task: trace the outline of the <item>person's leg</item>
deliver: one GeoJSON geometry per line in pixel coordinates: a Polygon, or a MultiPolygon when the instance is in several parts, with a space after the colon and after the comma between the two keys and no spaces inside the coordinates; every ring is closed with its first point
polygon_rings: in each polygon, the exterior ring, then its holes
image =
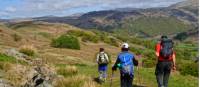
{"type": "Polygon", "coordinates": [[[158,87],[163,87],[163,77],[164,71],[162,62],[158,62],[158,64],[156,66],[155,74],[156,76],[158,87]]]}
{"type": "Polygon", "coordinates": [[[168,87],[168,82],[171,70],[172,64],[171,62],[166,62],[165,66],[164,73],[163,81],[164,87],[168,87]]]}
{"type": "Polygon", "coordinates": [[[127,81],[128,81],[127,84],[128,82],[127,87],[132,87],[133,77],[134,76],[130,75],[126,78],[128,78],[127,81]]]}
{"type": "Polygon", "coordinates": [[[102,77],[103,81],[106,81],[106,71],[103,71],[102,73],[102,77]]]}
{"type": "Polygon", "coordinates": [[[104,71],[104,77],[103,75],[105,81],[107,77],[107,66],[106,64],[104,71]]]}
{"type": "Polygon", "coordinates": [[[100,64],[98,68],[99,74],[99,80],[102,81],[103,80],[103,76],[104,70],[103,72],[104,67],[101,65],[100,64]]]}
{"type": "Polygon", "coordinates": [[[103,76],[103,71],[99,70],[99,80],[102,80],[103,76]]]}
{"type": "Polygon", "coordinates": [[[121,87],[126,87],[126,80],[125,76],[121,74],[120,79],[120,81],[121,87]]]}

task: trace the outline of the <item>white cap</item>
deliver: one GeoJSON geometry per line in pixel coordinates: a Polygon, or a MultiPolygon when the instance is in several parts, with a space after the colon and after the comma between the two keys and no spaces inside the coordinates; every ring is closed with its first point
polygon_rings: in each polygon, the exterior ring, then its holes
{"type": "Polygon", "coordinates": [[[123,43],[122,46],[122,48],[129,48],[129,47],[128,43],[123,43]]]}

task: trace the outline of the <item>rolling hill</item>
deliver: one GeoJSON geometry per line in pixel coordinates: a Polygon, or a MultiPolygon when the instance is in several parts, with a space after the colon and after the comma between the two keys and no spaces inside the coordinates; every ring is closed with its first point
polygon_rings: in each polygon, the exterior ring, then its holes
{"type": "MultiPolygon", "coordinates": [[[[149,8],[145,9],[127,8],[122,8],[111,10],[99,11],[95,11],[91,12],[81,15],[69,17],[64,17],[48,16],[44,17],[32,18],[33,21],[43,21],[53,23],[66,23],[80,28],[87,29],[96,29],[110,32],[121,31],[119,30],[126,31],[125,33],[130,33],[129,35],[133,36],[150,37],[154,37],[161,34],[165,34],[167,33],[168,35],[175,34],[182,32],[186,32],[192,29],[196,29],[198,26],[198,5],[197,0],[186,0],[186,1],[178,3],[168,7],[162,8],[149,8]],[[166,28],[171,29],[174,31],[170,31],[162,32],[162,30],[166,30],[166,28]],[[146,30],[150,31],[151,32],[146,32],[146,30]],[[148,20],[149,22],[151,24],[148,24],[148,20]],[[137,24],[141,24],[142,25],[137,25],[137,24]]],[[[121,34],[120,32],[117,33],[121,34]]]]}
{"type": "MultiPolygon", "coordinates": [[[[81,29],[67,24],[54,23],[40,22],[27,21],[25,22],[21,22],[9,24],[0,24],[0,72],[1,78],[6,83],[1,83],[3,84],[12,85],[9,87],[18,87],[23,86],[33,80],[34,77],[36,77],[44,80],[44,82],[39,85],[52,85],[54,87],[109,87],[109,81],[111,70],[110,66],[114,63],[118,53],[120,52],[120,48],[115,45],[107,43],[108,40],[111,40],[111,43],[116,42],[121,43],[124,39],[117,37],[112,33],[108,33],[100,31],[93,31],[81,29]],[[98,75],[97,69],[97,65],[95,61],[95,55],[100,47],[104,47],[109,54],[112,61],[109,66],[108,77],[108,81],[104,84],[100,85],[95,79],[98,75]],[[67,48],[61,48],[51,47],[51,40],[58,37],[64,34],[73,35],[79,39],[80,46],[80,50],[76,50],[67,48]],[[17,56],[13,56],[13,49],[15,49],[14,53],[15,52],[21,52],[20,50],[27,45],[36,50],[35,56],[30,56],[23,58],[17,56]],[[95,35],[90,37],[98,36],[98,42],[87,41],[83,40],[84,36],[89,35],[95,35]],[[33,74],[34,70],[37,70],[37,66],[43,74],[39,74],[39,73],[33,74]],[[38,77],[37,75],[43,75],[51,80],[47,80],[42,77],[38,77]],[[118,39],[113,39],[109,39],[110,37],[118,39]],[[9,54],[11,56],[5,56],[9,54]]],[[[169,85],[173,87],[195,87],[198,83],[198,78],[197,73],[191,70],[197,70],[198,63],[195,63],[193,59],[196,55],[197,51],[194,49],[198,48],[198,45],[194,43],[180,43],[176,42],[177,58],[177,65],[178,71],[173,73],[171,78],[170,76],[170,81],[169,85]],[[188,70],[187,66],[183,65],[193,64],[192,69],[188,69],[192,71],[182,72],[181,69],[188,70]],[[194,72],[190,74],[187,72],[194,72]],[[192,79],[190,80],[184,80],[186,79],[192,79]],[[181,74],[183,73],[186,74],[186,75],[181,74]],[[179,47],[184,46],[186,47],[179,47]],[[176,81],[176,83],[173,82],[176,81]]],[[[144,85],[147,87],[155,87],[154,68],[155,57],[153,49],[155,41],[138,38],[125,37],[127,42],[131,45],[131,52],[135,53],[139,53],[143,55],[144,62],[144,66],[141,66],[140,70],[136,70],[134,85],[144,85]],[[136,73],[139,71],[141,73],[136,73]]],[[[118,87],[119,85],[119,72],[116,72],[113,81],[113,86],[118,87]]],[[[46,86],[44,87],[50,87],[46,86]]]]}
{"type": "MultiPolygon", "coordinates": [[[[146,87],[155,87],[157,86],[154,72],[156,63],[156,57],[154,54],[154,48],[160,37],[160,35],[165,34],[174,39],[174,49],[176,52],[176,61],[177,71],[172,73],[169,82],[169,87],[197,87],[199,83],[198,82],[199,72],[198,67],[199,63],[198,54],[199,33],[198,26],[198,0],[186,0],[186,1],[178,3],[168,7],[162,8],[149,8],[145,9],[131,8],[120,8],[111,10],[95,11],[83,14],[76,14],[72,16],[61,17],[51,16],[17,19],[0,19],[0,86],[13,87],[35,87],[35,85],[46,87],[110,87],[111,68],[116,60],[118,52],[120,54],[120,46],[122,42],[127,42],[130,46],[130,52],[134,53],[136,58],[141,62],[139,68],[135,68],[135,78],[132,84],[137,87],[145,86],[146,87]],[[111,61],[108,67],[108,77],[106,82],[100,85],[97,80],[98,73],[96,59],[96,54],[99,50],[102,46],[109,55],[111,61]],[[69,47],[62,47],[63,43],[65,45],[75,46],[79,45],[80,49],[73,49],[69,47]],[[137,57],[138,54],[142,55],[142,59],[137,57]],[[74,43],[74,37],[76,41],[74,43]],[[59,46],[54,46],[55,44],[59,46]]],[[[119,71],[114,73],[113,82],[113,87],[119,87],[120,85],[119,71]]]]}

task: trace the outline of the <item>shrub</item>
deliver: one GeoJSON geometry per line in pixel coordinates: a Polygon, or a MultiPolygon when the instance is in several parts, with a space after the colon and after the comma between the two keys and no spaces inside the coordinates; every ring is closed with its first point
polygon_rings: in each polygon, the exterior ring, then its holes
{"type": "Polygon", "coordinates": [[[90,41],[94,43],[96,43],[100,40],[99,39],[97,36],[89,35],[91,34],[86,34],[82,36],[82,41],[85,42],[90,41]]]}
{"type": "Polygon", "coordinates": [[[36,52],[36,48],[33,47],[33,45],[25,45],[21,47],[19,51],[20,52],[25,54],[29,56],[35,56],[36,52]]]}
{"type": "Polygon", "coordinates": [[[67,67],[62,67],[58,68],[57,73],[64,76],[65,77],[76,75],[78,73],[78,69],[74,66],[65,66],[67,67]]]}
{"type": "Polygon", "coordinates": [[[182,41],[186,39],[188,36],[186,32],[183,32],[178,34],[173,38],[181,41],[182,41]]]}
{"type": "Polygon", "coordinates": [[[15,34],[10,35],[13,37],[14,41],[19,41],[23,38],[21,36],[15,33],[15,34]]]}
{"type": "Polygon", "coordinates": [[[86,33],[84,31],[76,30],[69,30],[67,33],[67,34],[79,37],[84,36],[82,35],[86,33]]]}
{"type": "Polygon", "coordinates": [[[132,47],[130,47],[130,51],[134,52],[136,54],[142,54],[143,53],[143,49],[132,47]]]}
{"type": "Polygon", "coordinates": [[[144,50],[143,54],[145,58],[143,62],[144,63],[144,67],[150,68],[155,66],[156,64],[156,60],[157,56],[156,58],[154,51],[145,49],[145,52],[144,50]]]}
{"type": "Polygon", "coordinates": [[[51,45],[54,47],[59,48],[63,48],[76,49],[80,50],[80,44],[77,38],[73,36],[69,35],[61,35],[61,36],[55,39],[53,39],[51,45]]]}
{"type": "Polygon", "coordinates": [[[103,41],[104,42],[113,46],[114,46],[118,47],[119,45],[120,44],[116,41],[118,40],[112,37],[108,37],[104,36],[106,37],[102,37],[103,41]]]}
{"type": "Polygon", "coordinates": [[[91,32],[87,32],[78,30],[71,30],[67,32],[67,34],[79,37],[81,37],[82,41],[85,42],[89,41],[95,43],[97,43],[99,41],[99,37],[98,37],[91,32]]]}
{"type": "Polygon", "coordinates": [[[193,63],[188,63],[182,64],[181,68],[180,69],[180,73],[183,75],[191,75],[197,77],[198,77],[199,74],[198,73],[199,69],[198,71],[199,67],[197,66],[200,64],[196,63],[191,62],[193,63]]]}

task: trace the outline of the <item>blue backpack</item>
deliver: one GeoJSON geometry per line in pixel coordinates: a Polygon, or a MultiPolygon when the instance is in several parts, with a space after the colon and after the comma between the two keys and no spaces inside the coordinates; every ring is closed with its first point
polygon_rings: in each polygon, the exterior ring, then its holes
{"type": "Polygon", "coordinates": [[[133,56],[134,58],[133,54],[126,52],[128,53],[121,53],[119,56],[121,68],[120,69],[121,73],[126,74],[132,75],[133,73],[133,66],[134,68],[133,60],[133,56]]]}

